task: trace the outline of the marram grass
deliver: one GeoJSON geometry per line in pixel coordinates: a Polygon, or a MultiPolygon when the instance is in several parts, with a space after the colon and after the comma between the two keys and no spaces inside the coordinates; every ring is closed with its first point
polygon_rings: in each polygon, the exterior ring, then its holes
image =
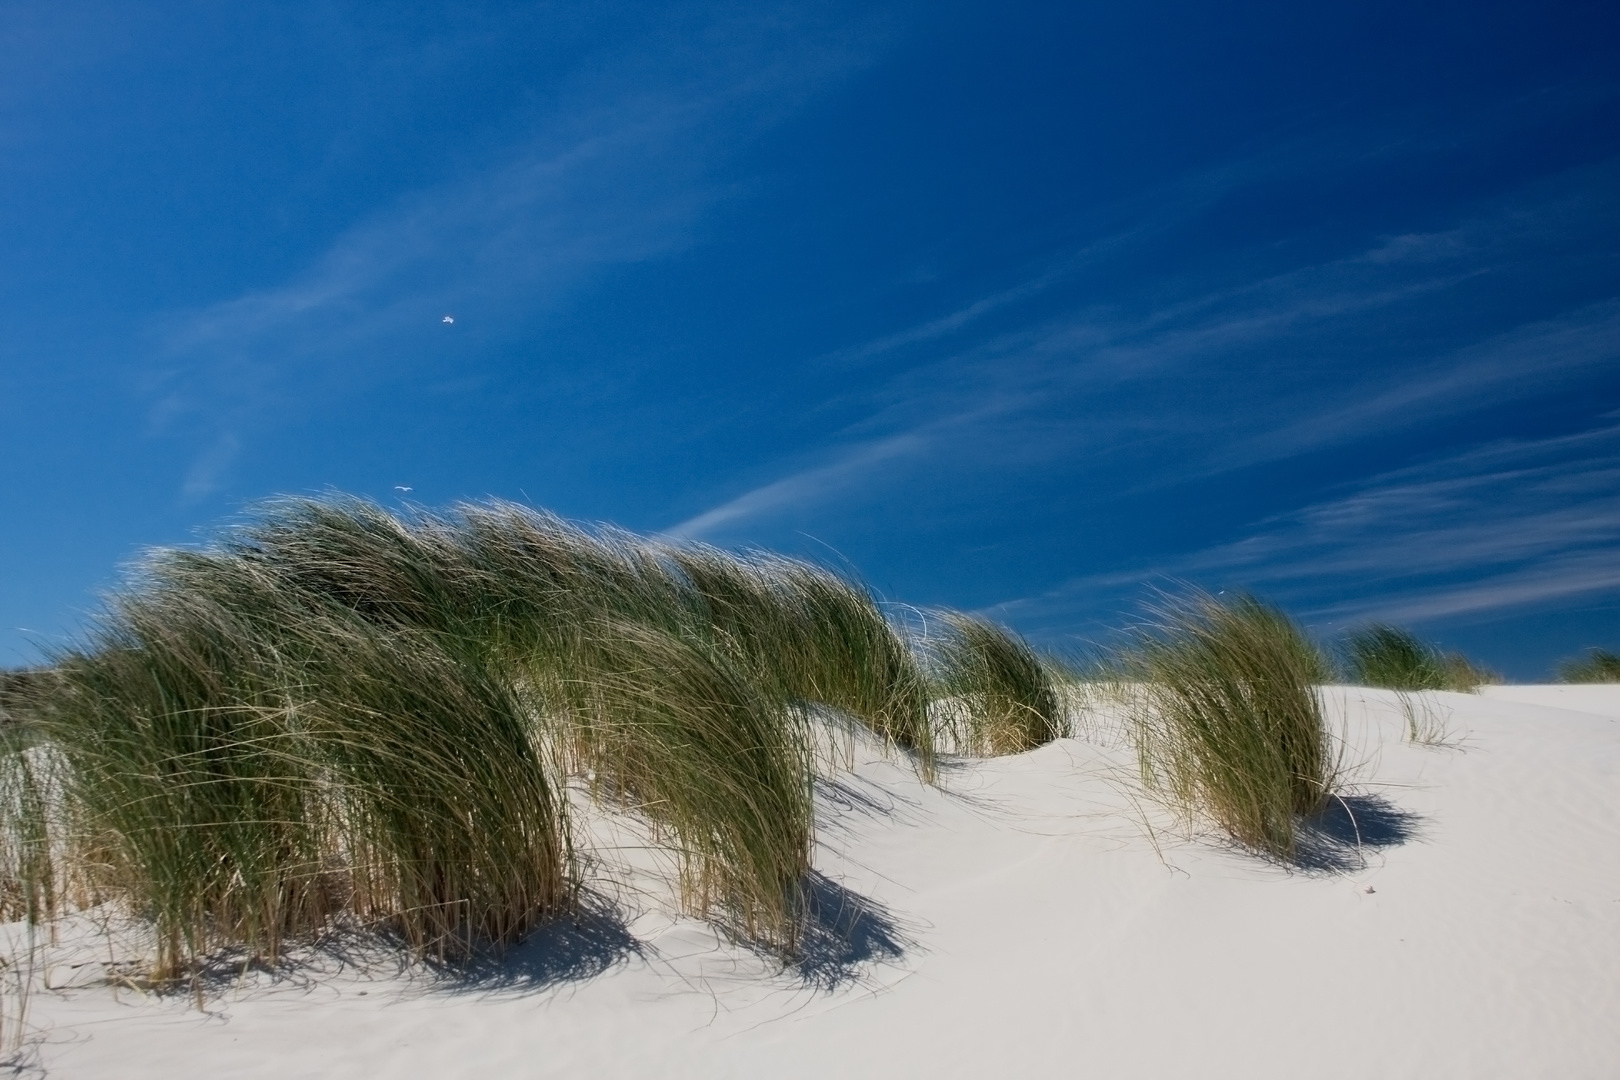
{"type": "MultiPolygon", "coordinates": [[[[663,829],[681,860],[681,887],[690,911],[715,918],[748,938],[767,941],[790,951],[796,942],[797,888],[810,863],[813,828],[812,780],[807,741],[783,703],[759,692],[747,669],[717,648],[649,627],[605,621],[587,644],[588,665],[554,682],[547,695],[578,772],[586,774],[597,797],[640,813],[663,829]]],[[[538,672],[537,681],[555,676],[538,672]]]]}
{"type": "Polygon", "coordinates": [[[1596,648],[1588,651],[1586,655],[1562,662],[1557,669],[1557,680],[1564,683],[1620,683],[1620,654],[1596,648]]]}
{"type": "Polygon", "coordinates": [[[1195,592],[1157,607],[1152,622],[1119,657],[1120,672],[1130,681],[1130,720],[1145,785],[1186,817],[1209,817],[1244,846],[1286,859],[1295,854],[1297,818],[1318,812],[1332,793],[1337,773],[1336,757],[1315,686],[1324,667],[1319,651],[1281,611],[1248,597],[1228,599],[1195,592]]]}
{"type": "Polygon", "coordinates": [[[950,741],[959,752],[993,755],[1022,753],[1067,734],[1066,718],[1047,666],[1023,640],[1006,629],[979,617],[945,612],[932,642],[931,657],[940,711],[950,741]]]}
{"type": "Polygon", "coordinates": [[[1440,690],[1471,692],[1481,684],[1500,681],[1494,673],[1478,667],[1458,652],[1445,653],[1406,630],[1385,625],[1372,625],[1353,632],[1345,641],[1346,674],[1354,684],[1406,691],[1440,690]]]}
{"type": "Polygon", "coordinates": [[[224,946],[245,945],[273,958],[287,937],[316,933],[340,911],[397,931],[420,953],[459,954],[476,942],[508,942],[570,900],[565,830],[531,723],[508,685],[423,632],[379,627],[344,608],[287,591],[261,568],[234,558],[178,553],[149,563],[144,587],[121,598],[87,650],[58,657],[63,686],[41,715],[41,734],[65,761],[66,826],[74,885],[91,897],[117,899],[152,920],[158,932],[157,975],[173,975],[192,959],[224,946]]]}
{"type": "Polygon", "coordinates": [[[244,947],[267,957],[345,917],[395,932],[416,951],[448,958],[508,942],[573,905],[579,881],[562,785],[580,776],[597,798],[645,817],[677,855],[688,908],[788,953],[795,949],[813,846],[814,718],[827,709],[867,725],[933,775],[928,666],[972,710],[982,751],[1024,750],[1062,731],[1045,669],[1023,643],[991,625],[954,617],[946,646],[914,646],[859,584],[806,562],[582,529],[550,515],[499,502],[401,518],[361,499],[274,500],[202,551],[157,551],[143,562],[84,641],[7,697],[9,745],[0,748],[0,907],[40,920],[67,905],[113,901],[152,921],[159,943],[153,974],[174,977],[219,948],[244,947]]]}

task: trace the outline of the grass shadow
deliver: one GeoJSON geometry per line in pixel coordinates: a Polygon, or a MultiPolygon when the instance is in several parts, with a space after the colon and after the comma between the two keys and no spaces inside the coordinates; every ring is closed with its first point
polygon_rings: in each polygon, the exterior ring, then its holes
{"type": "Polygon", "coordinates": [[[156,984],[147,984],[134,964],[108,970],[108,982],[167,997],[193,996],[202,1012],[250,975],[268,979],[275,985],[313,991],[320,983],[344,972],[385,979],[405,979],[422,991],[453,993],[538,992],[561,984],[582,982],[603,975],[632,957],[644,955],[643,944],[632,935],[614,907],[600,898],[588,897],[575,914],[545,922],[511,946],[474,948],[448,959],[415,956],[407,940],[398,931],[355,925],[337,927],[317,940],[295,947],[272,963],[239,948],[217,951],[182,976],[156,984]]]}
{"type": "Polygon", "coordinates": [[[797,958],[790,966],[808,986],[831,991],[858,980],[863,969],[872,964],[894,961],[904,956],[911,943],[890,911],[880,903],[848,889],[816,871],[809,872],[804,883],[804,921],[797,958]]]}
{"type": "Polygon", "coordinates": [[[856,814],[871,818],[892,818],[896,812],[893,795],[887,792],[880,798],[842,778],[817,776],[814,781],[814,788],[819,810],[818,826],[823,825],[830,815],[856,814]]]}
{"type": "Polygon", "coordinates": [[[1362,793],[1331,796],[1324,809],[1314,816],[1299,820],[1296,836],[1296,849],[1292,864],[1302,869],[1326,872],[1346,872],[1365,868],[1368,852],[1406,843],[1420,834],[1423,818],[1419,815],[1401,809],[1385,798],[1376,794],[1362,793]]]}
{"type": "Polygon", "coordinates": [[[631,933],[617,910],[607,902],[594,900],[583,903],[574,915],[540,925],[516,945],[443,964],[430,962],[426,965],[450,992],[539,991],[560,984],[586,981],[602,975],[634,957],[644,956],[644,945],[631,933]]]}

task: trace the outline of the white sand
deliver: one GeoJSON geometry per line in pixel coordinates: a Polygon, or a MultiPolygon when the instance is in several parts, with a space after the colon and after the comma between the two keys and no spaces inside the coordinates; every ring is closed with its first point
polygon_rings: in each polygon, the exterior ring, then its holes
{"type": "MultiPolygon", "coordinates": [[[[825,963],[811,980],[720,942],[704,924],[661,914],[652,898],[628,926],[640,952],[613,949],[609,932],[543,940],[510,959],[507,985],[466,986],[327,966],[278,981],[259,976],[213,997],[202,1014],[186,999],[157,1000],[99,985],[34,995],[32,1063],[52,1077],[706,1077],[1338,1077],[1599,1078],[1620,1076],[1620,687],[1499,687],[1479,695],[1427,694],[1418,705],[1461,746],[1411,746],[1395,694],[1335,687],[1328,698],[1361,763],[1350,806],[1368,839],[1360,866],[1348,822],[1322,858],[1345,869],[1293,872],[1226,848],[1216,837],[1157,834],[1157,853],[1131,795],[1129,755],[1100,734],[950,771],[943,791],[921,787],[904,767],[871,753],[825,802],[819,870],[875,905],[854,932],[858,963],[825,963]],[[579,977],[544,980],[565,946],[581,955],[579,977]]],[[[104,969],[63,947],[55,953],[52,983],[94,981],[104,969]]]]}

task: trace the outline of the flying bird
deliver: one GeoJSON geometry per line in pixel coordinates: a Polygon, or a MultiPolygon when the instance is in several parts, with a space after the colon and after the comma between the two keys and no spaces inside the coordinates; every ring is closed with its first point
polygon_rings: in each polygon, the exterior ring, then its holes
{"type": "Polygon", "coordinates": [[[404,493],[408,493],[412,491],[413,487],[402,485],[395,485],[395,490],[404,493]]]}
{"type": "Polygon", "coordinates": [[[447,314],[443,317],[442,322],[444,324],[453,324],[455,320],[452,315],[447,314]]]}

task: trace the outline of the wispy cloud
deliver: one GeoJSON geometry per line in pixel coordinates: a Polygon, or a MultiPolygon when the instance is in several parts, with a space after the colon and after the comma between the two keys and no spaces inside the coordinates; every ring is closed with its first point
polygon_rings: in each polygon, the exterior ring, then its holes
{"type": "Polygon", "coordinates": [[[762,8],[721,20],[673,19],[657,35],[587,59],[547,106],[522,120],[522,132],[455,181],[414,192],[373,211],[337,236],[317,259],[290,278],[159,320],[153,330],[153,356],[141,385],[153,431],[189,430],[203,444],[184,489],[193,494],[220,483],[222,431],[239,438],[324,393],[342,395],[428,355],[447,333],[476,334],[485,342],[513,340],[574,298],[607,268],[665,256],[693,242],[705,212],[732,191],[716,170],[737,145],[797,107],[808,95],[870,61],[878,37],[857,27],[817,28],[784,10],[762,8]],[[440,320],[454,312],[454,330],[440,320]]]}
{"type": "Polygon", "coordinates": [[[1317,619],[1343,623],[1374,620],[1392,623],[1436,622],[1448,618],[1539,607],[1560,600],[1611,595],[1620,590],[1620,564],[1612,549],[1559,553],[1538,564],[1488,576],[1481,580],[1459,585],[1421,590],[1412,593],[1345,603],[1318,609],[1314,614],[1317,619]]]}
{"type": "Polygon", "coordinates": [[[944,449],[974,437],[982,425],[996,417],[1020,412],[1021,403],[1012,397],[988,398],[895,435],[853,438],[815,465],[794,471],[781,479],[760,485],[663,531],[672,536],[713,539],[731,535],[763,519],[782,514],[798,514],[830,500],[846,499],[853,488],[867,487],[875,473],[915,471],[939,457],[944,449]]]}
{"type": "Polygon", "coordinates": [[[1008,603],[999,610],[1035,622],[1061,622],[1078,612],[1117,607],[1154,581],[1189,580],[1209,586],[1251,588],[1283,600],[1314,621],[1341,622],[1369,619],[1414,622],[1527,606],[1620,588],[1620,426],[1611,423],[1572,435],[1492,443],[1370,479],[1333,498],[1258,523],[1235,541],[1165,559],[1074,579],[1042,595],[1008,603]]]}
{"type": "Polygon", "coordinates": [[[212,494],[221,487],[224,475],[233,462],[240,448],[240,442],[234,432],[226,431],[220,434],[210,446],[194,459],[187,473],[181,489],[182,499],[187,502],[195,502],[212,494]]]}
{"type": "Polygon", "coordinates": [[[873,469],[897,460],[915,456],[927,450],[931,441],[922,433],[908,433],[853,446],[824,464],[797,472],[781,480],[763,485],[665,530],[671,536],[697,538],[711,536],[731,526],[789,507],[798,507],[842,491],[851,477],[867,475],[873,469]]]}
{"type": "Polygon", "coordinates": [[[1535,396],[1559,385],[1568,376],[1620,365],[1620,301],[1608,300],[1546,320],[1540,320],[1421,364],[1399,381],[1340,407],[1321,411],[1263,433],[1234,448],[1219,463],[1226,468],[1284,457],[1394,427],[1408,427],[1504,400],[1535,396]]]}
{"type": "MultiPolygon", "coordinates": [[[[1130,241],[1089,247],[1016,284],[933,319],[834,354],[835,361],[887,356],[895,373],[866,391],[866,416],[835,434],[837,448],[689,521],[740,534],[836,501],[860,501],[901,481],[909,459],[866,449],[900,444],[941,456],[955,451],[926,434],[947,426],[984,471],[1060,467],[1118,494],[1181,485],[1304,453],[1367,442],[1589,382],[1620,366],[1620,301],[1605,299],[1513,321],[1471,317],[1453,327],[1455,309],[1475,310],[1495,293],[1559,269],[1571,246],[1619,207],[1620,162],[1610,162],[1480,208],[1441,231],[1375,237],[1361,248],[1324,261],[1244,276],[1244,266],[1229,267],[1197,288],[1148,300],[1095,287],[1111,274],[1111,257],[1130,253],[1130,241]],[[1028,300],[1038,297],[1047,313],[1018,320],[1028,300]],[[1048,313],[1058,298],[1071,299],[1069,312],[1048,313]],[[999,329],[982,332],[994,312],[999,329]]],[[[1159,237],[1168,224],[1116,237],[1159,237]]]]}

